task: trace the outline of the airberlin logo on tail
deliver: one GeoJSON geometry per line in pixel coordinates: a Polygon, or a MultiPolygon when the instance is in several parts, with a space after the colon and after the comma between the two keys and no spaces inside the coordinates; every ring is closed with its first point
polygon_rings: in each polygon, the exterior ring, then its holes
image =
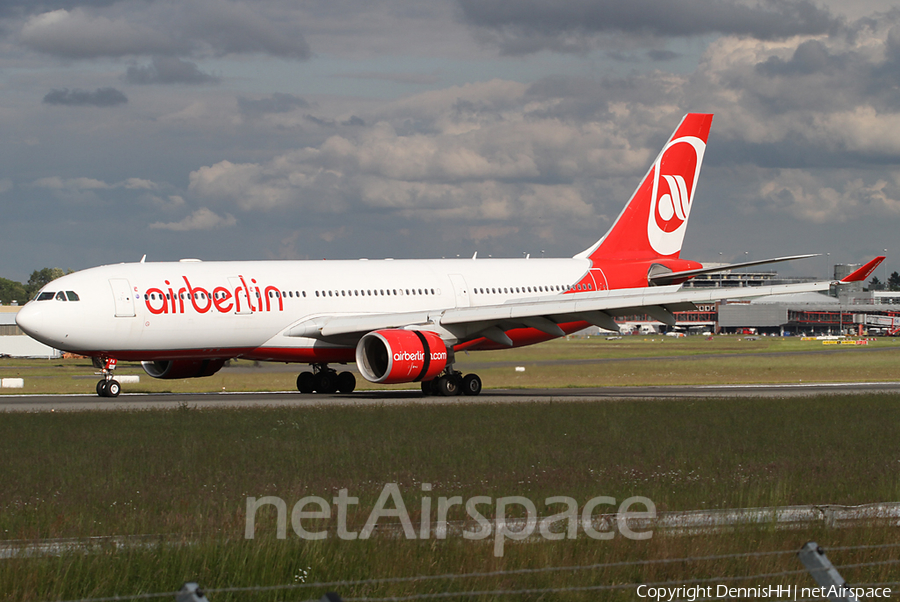
{"type": "Polygon", "coordinates": [[[648,223],[648,240],[653,249],[661,255],[671,255],[680,251],[689,216],[694,192],[706,145],[701,139],[691,136],[686,136],[670,141],[660,154],[654,166],[653,185],[648,223]]]}

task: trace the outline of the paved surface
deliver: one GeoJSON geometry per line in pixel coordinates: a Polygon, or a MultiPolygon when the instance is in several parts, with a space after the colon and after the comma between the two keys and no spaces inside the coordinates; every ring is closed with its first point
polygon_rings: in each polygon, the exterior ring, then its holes
{"type": "Polygon", "coordinates": [[[201,408],[232,407],[293,407],[335,405],[384,405],[478,403],[516,403],[565,401],[598,402],[620,399],[647,399],[715,397],[791,397],[821,395],[858,394],[877,392],[900,393],[900,382],[875,383],[788,384],[780,385],[738,385],[577,388],[547,389],[490,389],[475,397],[425,397],[417,390],[359,391],[351,394],[319,395],[302,395],[296,392],[252,393],[163,394],[124,394],[114,399],[105,399],[90,395],[0,395],[0,412],[170,409],[185,406],[201,408]]]}

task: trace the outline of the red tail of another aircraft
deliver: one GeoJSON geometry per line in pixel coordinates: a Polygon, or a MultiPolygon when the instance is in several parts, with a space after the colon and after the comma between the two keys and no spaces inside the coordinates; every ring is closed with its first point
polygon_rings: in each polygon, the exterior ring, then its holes
{"type": "Polygon", "coordinates": [[[590,259],[596,268],[607,262],[645,262],[666,259],[678,259],[689,217],[713,115],[692,113],[685,116],[650,168],[624,209],[607,234],[590,248],[575,257],[590,259]]]}

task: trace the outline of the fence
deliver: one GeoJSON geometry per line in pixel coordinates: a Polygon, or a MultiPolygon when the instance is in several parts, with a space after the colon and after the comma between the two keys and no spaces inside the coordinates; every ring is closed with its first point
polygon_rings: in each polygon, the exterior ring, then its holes
{"type": "MultiPolygon", "coordinates": [[[[841,575],[842,571],[868,567],[900,565],[900,559],[892,558],[834,566],[825,553],[815,542],[809,542],[799,550],[788,550],[635,561],[455,574],[429,575],[349,581],[340,581],[264,586],[202,589],[197,583],[187,583],[178,591],[74,600],[66,602],[121,602],[137,600],[174,598],[176,602],[215,602],[215,594],[329,590],[317,598],[311,598],[310,602],[400,602],[456,598],[461,599],[475,599],[481,597],[531,596],[581,592],[634,591],[638,598],[667,600],[673,602],[705,602],[713,600],[748,598],[786,599],[803,602],[827,598],[833,602],[857,602],[860,592],[867,599],[884,599],[895,597],[894,588],[900,586],[900,581],[848,585],[841,575]],[[700,563],[717,560],[746,558],[763,556],[796,556],[804,568],[799,568],[759,574],[725,576],[645,583],[628,583],[532,589],[508,589],[456,590],[440,592],[387,597],[341,597],[339,592],[363,586],[405,583],[441,582],[454,583],[476,578],[511,577],[541,573],[594,571],[616,567],[637,567],[653,565],[683,563],[700,563]],[[737,583],[809,574],[817,586],[782,585],[770,586],[767,592],[758,585],[740,587],[737,583]],[[660,599],[658,591],[668,594],[660,599]]],[[[829,552],[868,550],[886,552],[900,548],[898,544],[848,546],[831,548],[829,552]]]]}

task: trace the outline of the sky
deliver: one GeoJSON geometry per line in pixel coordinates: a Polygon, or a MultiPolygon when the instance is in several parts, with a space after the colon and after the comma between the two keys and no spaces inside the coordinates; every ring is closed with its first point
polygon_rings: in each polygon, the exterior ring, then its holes
{"type": "Polygon", "coordinates": [[[604,234],[685,112],[715,113],[682,256],[704,262],[744,260],[803,253],[823,254],[779,271],[825,277],[833,263],[857,263],[886,252],[885,274],[900,267],[900,10],[883,1],[587,0],[328,0],[3,0],[0,14],[0,276],[22,281],[42,266],[75,269],[128,261],[208,260],[481,257],[568,257],[586,249],[604,234]]]}

